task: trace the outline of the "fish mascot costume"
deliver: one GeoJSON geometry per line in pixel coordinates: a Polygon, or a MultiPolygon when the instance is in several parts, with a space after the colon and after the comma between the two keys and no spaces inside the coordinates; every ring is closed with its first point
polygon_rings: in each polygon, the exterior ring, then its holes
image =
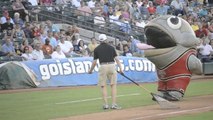
{"type": "Polygon", "coordinates": [[[155,64],[157,72],[158,78],[158,94],[162,97],[170,101],[178,101],[182,99],[189,83],[191,78],[192,74],[202,74],[202,65],[200,61],[196,56],[197,51],[196,50],[196,46],[199,45],[200,41],[196,36],[189,23],[183,19],[179,17],[170,15],[161,16],[154,19],[148,22],[144,29],[147,40],[147,46],[145,51],[144,45],[138,45],[138,48],[143,49],[146,57],[148,59],[155,64]]]}

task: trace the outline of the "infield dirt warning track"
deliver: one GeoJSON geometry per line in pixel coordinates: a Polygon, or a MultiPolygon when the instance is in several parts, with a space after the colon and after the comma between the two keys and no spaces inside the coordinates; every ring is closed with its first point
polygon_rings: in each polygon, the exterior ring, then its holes
{"type": "Polygon", "coordinates": [[[141,107],[119,110],[113,110],[105,112],[89,114],[85,115],[75,116],[72,117],[55,119],[56,120],[163,120],[166,118],[183,115],[200,113],[208,111],[213,111],[213,95],[206,95],[204,96],[200,96],[185,98],[181,101],[177,102],[174,103],[176,104],[181,108],[177,109],[173,109],[165,110],[160,109],[159,105],[154,105],[141,107]]]}

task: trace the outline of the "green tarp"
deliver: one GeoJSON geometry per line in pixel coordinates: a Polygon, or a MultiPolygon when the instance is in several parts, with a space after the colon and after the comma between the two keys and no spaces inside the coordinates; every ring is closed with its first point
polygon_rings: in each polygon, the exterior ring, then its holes
{"type": "Polygon", "coordinates": [[[0,90],[7,89],[18,89],[29,88],[33,88],[37,87],[37,85],[35,81],[37,79],[35,79],[36,77],[35,76],[25,65],[18,62],[9,62],[1,64],[0,65],[0,90]]]}

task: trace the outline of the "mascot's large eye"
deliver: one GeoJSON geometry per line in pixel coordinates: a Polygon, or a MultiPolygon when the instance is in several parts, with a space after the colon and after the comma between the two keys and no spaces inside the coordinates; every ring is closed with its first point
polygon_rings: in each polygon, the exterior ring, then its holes
{"type": "Polygon", "coordinates": [[[171,18],[170,16],[167,20],[167,23],[169,27],[171,27],[173,29],[179,29],[181,26],[181,19],[179,17],[173,16],[171,18]]]}

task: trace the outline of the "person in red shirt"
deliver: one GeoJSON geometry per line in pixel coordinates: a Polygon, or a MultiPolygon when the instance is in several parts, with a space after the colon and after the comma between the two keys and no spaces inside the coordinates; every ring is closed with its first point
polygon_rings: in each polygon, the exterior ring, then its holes
{"type": "Polygon", "coordinates": [[[153,2],[149,1],[148,4],[149,5],[148,8],[147,8],[150,14],[150,15],[154,15],[156,11],[156,9],[154,5],[153,7],[153,2]]]}
{"type": "Polygon", "coordinates": [[[42,50],[46,59],[50,59],[51,57],[52,52],[53,54],[53,48],[50,44],[50,42],[49,38],[47,38],[45,39],[45,43],[46,44],[42,45],[42,50]]]}
{"type": "Polygon", "coordinates": [[[201,23],[198,24],[199,28],[199,29],[195,31],[196,37],[200,37],[203,33],[205,36],[208,36],[208,32],[207,28],[203,27],[203,24],[201,23]]]}

